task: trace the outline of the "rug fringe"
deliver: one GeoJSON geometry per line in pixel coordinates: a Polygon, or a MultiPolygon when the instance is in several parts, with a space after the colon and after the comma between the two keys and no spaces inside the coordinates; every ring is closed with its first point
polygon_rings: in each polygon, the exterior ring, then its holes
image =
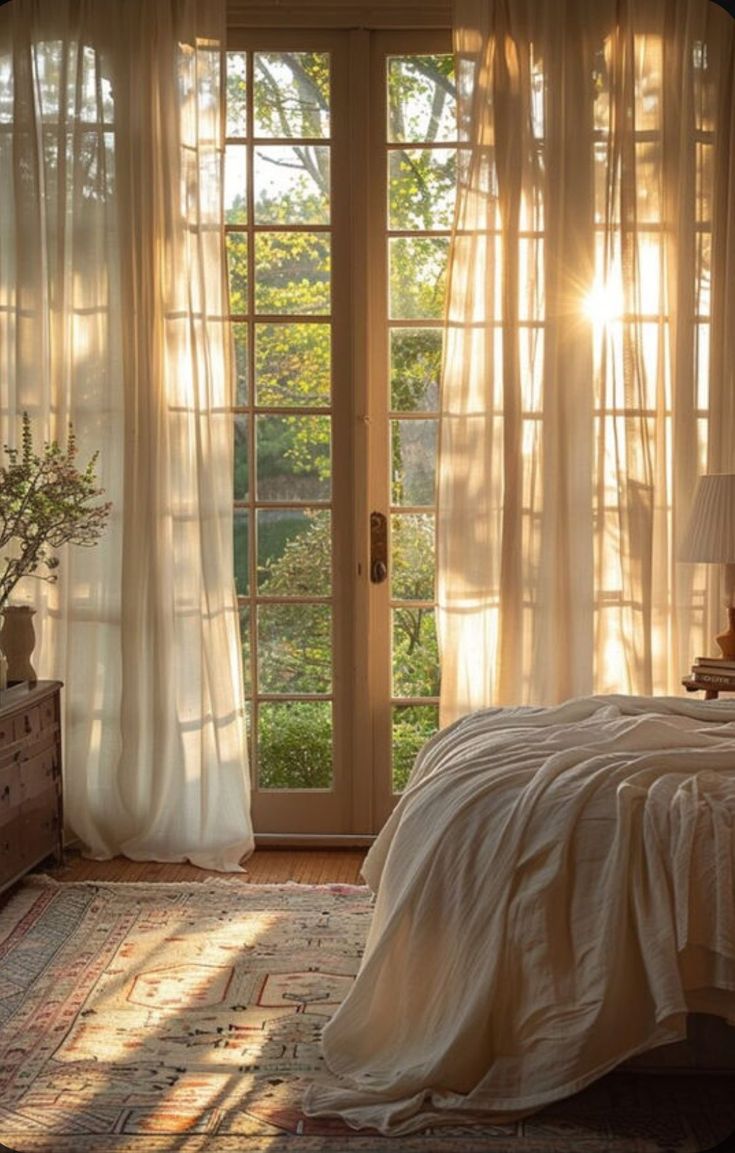
{"type": "Polygon", "coordinates": [[[228,880],[224,878],[214,877],[199,881],[192,880],[171,882],[82,880],[72,881],[63,881],[46,874],[28,874],[21,882],[22,886],[60,888],[68,889],[90,887],[96,889],[104,889],[143,888],[155,890],[183,890],[217,888],[221,889],[239,886],[246,889],[269,890],[287,890],[292,892],[296,890],[362,894],[370,892],[368,885],[355,885],[338,882],[319,884],[311,884],[293,881],[277,883],[263,883],[239,880],[228,880]]]}

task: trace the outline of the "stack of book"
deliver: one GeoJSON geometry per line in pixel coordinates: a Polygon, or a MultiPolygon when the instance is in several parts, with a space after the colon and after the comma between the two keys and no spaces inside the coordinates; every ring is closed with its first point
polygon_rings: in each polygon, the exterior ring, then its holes
{"type": "Polygon", "coordinates": [[[735,692],[735,661],[729,660],[705,657],[697,657],[691,668],[691,679],[701,684],[710,686],[714,689],[718,689],[735,692]]]}

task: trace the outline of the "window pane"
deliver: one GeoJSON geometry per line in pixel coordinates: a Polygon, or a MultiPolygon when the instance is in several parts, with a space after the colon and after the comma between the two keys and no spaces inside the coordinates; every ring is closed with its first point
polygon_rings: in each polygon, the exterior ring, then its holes
{"type": "Polygon", "coordinates": [[[448,239],[443,237],[427,237],[407,238],[394,238],[389,241],[390,287],[390,316],[394,319],[441,319],[443,314],[448,246],[448,239]]]}
{"type": "Polygon", "coordinates": [[[294,145],[290,146],[259,146],[254,153],[255,219],[258,224],[327,224],[330,217],[330,146],[294,145]]]}
{"type": "Polygon", "coordinates": [[[713,188],[714,172],[714,144],[710,142],[697,142],[695,146],[696,168],[696,218],[698,222],[710,223],[712,215],[713,188]]]}
{"type": "Polygon", "coordinates": [[[434,600],[435,559],[435,520],[433,512],[416,514],[393,514],[391,518],[391,546],[390,551],[391,593],[392,599],[413,600],[434,600]]]}
{"type": "Polygon", "coordinates": [[[255,367],[257,405],[285,406],[328,405],[330,401],[331,356],[331,330],[328,324],[286,323],[256,326],[255,367]]]}
{"type": "Polygon", "coordinates": [[[392,660],[393,696],[416,697],[435,696],[439,695],[439,666],[434,609],[418,607],[396,607],[392,611],[392,660]]]}
{"type": "Polygon", "coordinates": [[[451,228],[453,219],[455,192],[456,151],[446,149],[413,149],[389,152],[389,229],[430,229],[451,228]]]}
{"type": "Polygon", "coordinates": [[[442,331],[438,329],[391,329],[390,337],[391,408],[397,411],[436,411],[439,406],[439,389],[443,340],[442,331]]]}
{"type": "Polygon", "coordinates": [[[228,224],[244,224],[247,220],[247,147],[243,145],[227,145],[225,157],[224,199],[225,221],[228,224]]]}
{"type": "Polygon", "coordinates": [[[389,139],[395,141],[451,141],[456,139],[456,92],[454,78],[454,60],[451,54],[427,56],[393,57],[388,59],[389,139]]]}
{"type": "Polygon", "coordinates": [[[329,499],[331,488],[331,418],[326,416],[258,416],[256,420],[257,490],[259,500],[280,501],[308,501],[329,499]]]}
{"type": "Polygon", "coordinates": [[[233,323],[232,328],[235,362],[235,404],[240,407],[249,404],[249,393],[248,382],[249,378],[248,357],[248,328],[246,324],[240,323],[233,323]]]}
{"type": "Polygon", "coordinates": [[[258,592],[263,595],[296,596],[329,596],[331,589],[332,547],[331,538],[331,516],[329,510],[260,510],[257,514],[258,564],[258,592]]]}
{"type": "Polygon", "coordinates": [[[248,314],[248,284],[247,251],[248,242],[246,234],[241,232],[229,232],[226,236],[227,261],[229,284],[230,311],[234,314],[248,314]]]}
{"type": "Polygon", "coordinates": [[[398,792],[404,789],[417,754],[426,742],[438,729],[438,709],[435,705],[419,706],[398,706],[393,708],[392,740],[393,758],[393,790],[398,792]]]}
{"type": "Polygon", "coordinates": [[[246,99],[247,53],[227,52],[227,62],[226,131],[228,136],[245,136],[247,132],[246,99]]]}
{"type": "Polygon", "coordinates": [[[637,212],[637,220],[642,223],[660,221],[662,217],[661,180],[662,172],[661,149],[660,141],[637,142],[635,146],[635,177],[637,212]]]}
{"type": "Polygon", "coordinates": [[[292,701],[282,703],[264,702],[259,705],[258,742],[258,785],[264,789],[329,789],[332,784],[332,706],[330,702],[314,701],[292,701]]]}
{"type": "Polygon", "coordinates": [[[329,605],[296,603],[288,605],[265,604],[258,607],[258,680],[260,693],[329,693],[332,685],[332,648],[331,609],[329,605]]]}
{"type": "Polygon", "coordinates": [[[435,472],[438,422],[434,420],[393,420],[391,425],[392,499],[393,504],[418,505],[433,505],[435,497],[435,472]]]}
{"type": "Polygon", "coordinates": [[[15,76],[13,63],[9,56],[2,56],[0,60],[0,124],[9,124],[13,122],[14,116],[14,82],[15,76]]]}
{"type": "Polygon", "coordinates": [[[255,257],[256,277],[255,296],[256,312],[263,314],[287,313],[311,315],[329,313],[331,299],[330,262],[330,238],[326,234],[270,232],[257,234],[255,238],[255,257]]]}
{"type": "Polygon", "coordinates": [[[251,615],[249,606],[241,606],[239,611],[240,623],[240,629],[244,690],[246,695],[250,695],[252,691],[252,681],[250,663],[251,642],[250,639],[250,625],[251,615]]]}
{"type": "Polygon", "coordinates": [[[248,442],[248,417],[238,413],[234,418],[234,473],[233,494],[235,500],[244,501],[249,498],[249,478],[248,461],[249,457],[248,442]]]}
{"type": "Polygon", "coordinates": [[[248,542],[249,538],[249,510],[236,508],[234,512],[234,560],[236,591],[239,596],[247,596],[249,592],[249,568],[248,564],[249,554],[248,542]]]}
{"type": "Polygon", "coordinates": [[[256,53],[254,59],[254,136],[294,138],[323,138],[329,135],[330,64],[328,53],[256,53]]]}
{"type": "Polygon", "coordinates": [[[710,233],[698,233],[696,237],[696,313],[701,316],[709,316],[711,308],[711,292],[712,238],[710,233]]]}

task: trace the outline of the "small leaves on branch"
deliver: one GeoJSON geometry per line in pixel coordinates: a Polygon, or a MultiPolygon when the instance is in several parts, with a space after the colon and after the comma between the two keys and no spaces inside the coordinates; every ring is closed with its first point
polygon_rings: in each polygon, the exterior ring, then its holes
{"type": "Polygon", "coordinates": [[[110,502],[99,502],[105,490],[97,486],[95,471],[98,456],[95,452],[82,471],[76,465],[78,449],[73,428],[70,423],[65,449],[56,441],[44,443],[41,453],[34,452],[30,417],[24,412],[22,420],[21,449],[2,446],[8,462],[0,467],[0,612],[4,608],[17,582],[27,575],[55,583],[59,561],[56,551],[67,543],[90,547],[95,544],[103,531],[112,506],[110,502]]]}

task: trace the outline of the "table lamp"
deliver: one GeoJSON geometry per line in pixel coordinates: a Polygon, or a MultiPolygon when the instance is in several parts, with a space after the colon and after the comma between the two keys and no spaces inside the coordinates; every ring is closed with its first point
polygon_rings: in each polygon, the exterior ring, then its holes
{"type": "Polygon", "coordinates": [[[715,638],[725,660],[735,660],[735,473],[701,475],[696,489],[688,527],[679,551],[678,560],[688,562],[719,563],[724,565],[726,601],[728,616],[728,630],[715,638]]]}

